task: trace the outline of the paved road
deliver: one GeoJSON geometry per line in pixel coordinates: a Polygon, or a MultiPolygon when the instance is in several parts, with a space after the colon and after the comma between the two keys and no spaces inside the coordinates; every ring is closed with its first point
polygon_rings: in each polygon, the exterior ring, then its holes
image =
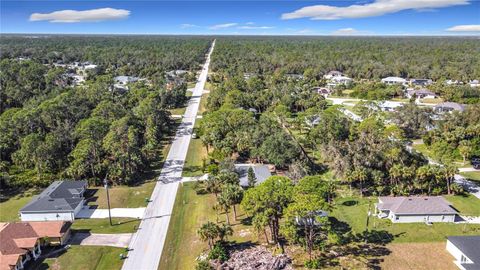
{"type": "Polygon", "coordinates": [[[186,156],[198,110],[201,96],[206,82],[210,60],[210,56],[215,44],[215,40],[211,47],[204,66],[201,72],[188,105],[178,129],[165,163],[151,197],[151,201],[147,207],[144,218],[141,223],[138,230],[133,236],[129,246],[130,250],[122,268],[125,270],[157,270],[164,245],[170,219],[179,183],[182,179],[182,172],[186,156]]]}

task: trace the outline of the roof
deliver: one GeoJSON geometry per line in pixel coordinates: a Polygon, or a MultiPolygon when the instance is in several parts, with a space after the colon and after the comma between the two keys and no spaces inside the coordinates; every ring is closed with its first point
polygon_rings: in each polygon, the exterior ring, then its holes
{"type": "Polygon", "coordinates": [[[248,186],[248,172],[249,168],[253,168],[254,173],[256,178],[256,184],[258,184],[264,182],[265,180],[271,176],[270,170],[269,170],[268,166],[261,164],[235,164],[235,169],[238,174],[239,174],[240,184],[242,186],[248,186]]]}
{"type": "Polygon", "coordinates": [[[327,75],[336,76],[342,76],[343,74],[342,72],[335,70],[331,70],[333,71],[329,71],[327,74],[327,75]]]}
{"type": "Polygon", "coordinates": [[[38,239],[45,237],[62,237],[69,229],[72,223],[71,222],[55,221],[50,221],[48,222],[26,222],[4,223],[0,223],[0,270],[6,269],[10,269],[10,266],[15,265],[18,261],[18,257],[35,247],[38,239]]]}
{"type": "Polygon", "coordinates": [[[139,78],[132,76],[118,76],[114,78],[115,81],[125,83],[135,82],[139,80],[139,78]]]}
{"type": "Polygon", "coordinates": [[[39,222],[31,222],[29,223],[30,225],[37,234],[41,237],[62,237],[70,228],[72,224],[71,222],[57,221],[41,221],[39,222]]]}
{"type": "Polygon", "coordinates": [[[385,77],[387,78],[383,78],[382,81],[391,81],[402,82],[406,82],[406,79],[398,77],[385,77]]]}
{"type": "Polygon", "coordinates": [[[432,83],[432,80],[430,79],[412,79],[411,81],[412,83],[417,84],[417,83],[419,84],[432,83]]]}
{"type": "MultiPolygon", "coordinates": [[[[474,262],[477,268],[475,268],[476,269],[478,269],[478,264],[480,264],[480,235],[476,235],[478,236],[449,236],[447,239],[454,245],[467,257],[474,262]]],[[[473,266],[472,264],[462,264],[462,266],[466,265],[473,266]]],[[[474,268],[469,268],[465,267],[465,269],[474,269],[474,268]]]]}
{"type": "Polygon", "coordinates": [[[83,197],[79,195],[84,191],[87,184],[87,181],[55,181],[40,194],[36,196],[19,211],[22,212],[43,212],[47,211],[60,212],[72,212],[77,206],[83,202],[83,197]]]}
{"type": "Polygon", "coordinates": [[[444,103],[440,103],[434,106],[435,109],[442,108],[447,108],[460,111],[464,111],[465,109],[465,105],[453,102],[442,102],[444,103]]]}
{"type": "Polygon", "coordinates": [[[433,196],[405,197],[379,197],[380,202],[377,207],[382,210],[389,210],[396,214],[412,215],[445,214],[459,214],[456,210],[452,208],[450,203],[440,196],[435,197],[433,196]]]}
{"type": "Polygon", "coordinates": [[[407,93],[412,96],[413,94],[418,95],[430,95],[435,96],[436,94],[431,91],[427,89],[421,89],[419,90],[408,90],[407,93]]]}

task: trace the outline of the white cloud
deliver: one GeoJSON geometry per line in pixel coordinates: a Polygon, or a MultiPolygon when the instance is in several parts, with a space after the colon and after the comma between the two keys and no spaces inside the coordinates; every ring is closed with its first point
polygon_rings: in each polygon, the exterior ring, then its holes
{"type": "Polygon", "coordinates": [[[346,36],[347,35],[372,35],[373,33],[369,31],[360,31],[353,28],[342,28],[332,32],[331,34],[334,35],[346,36]]]}
{"type": "Polygon", "coordinates": [[[333,35],[355,35],[359,33],[359,31],[353,28],[343,28],[332,32],[333,35]]]}
{"type": "Polygon", "coordinates": [[[213,30],[223,29],[233,27],[238,25],[238,23],[227,23],[223,24],[219,24],[208,27],[213,30]]]}
{"type": "Polygon", "coordinates": [[[199,27],[199,26],[194,24],[190,24],[186,23],[187,24],[182,24],[181,23],[180,28],[184,29],[186,28],[190,28],[199,27]]]}
{"type": "Polygon", "coordinates": [[[96,22],[108,20],[114,20],[127,18],[131,11],[123,9],[105,8],[98,8],[100,9],[82,10],[84,11],[72,10],[62,10],[49,13],[34,13],[30,15],[30,21],[47,21],[55,23],[66,23],[89,22],[96,22]]]}
{"type": "Polygon", "coordinates": [[[363,4],[357,4],[344,7],[331,6],[327,5],[319,5],[307,6],[292,12],[282,14],[282,19],[287,19],[310,18],[314,20],[333,20],[349,18],[361,18],[379,16],[386,14],[399,12],[400,11],[414,9],[414,10],[431,9],[439,8],[458,5],[468,5],[470,0],[375,0],[374,2],[363,4]]]}
{"type": "Polygon", "coordinates": [[[457,32],[480,32],[480,25],[459,25],[451,27],[447,29],[446,30],[446,31],[457,32]]]}
{"type": "Polygon", "coordinates": [[[254,25],[256,23],[252,22],[247,22],[246,25],[254,25]]]}
{"type": "Polygon", "coordinates": [[[239,26],[238,29],[256,30],[263,29],[272,29],[275,27],[269,26],[256,26],[246,25],[244,26],[239,26]]]}

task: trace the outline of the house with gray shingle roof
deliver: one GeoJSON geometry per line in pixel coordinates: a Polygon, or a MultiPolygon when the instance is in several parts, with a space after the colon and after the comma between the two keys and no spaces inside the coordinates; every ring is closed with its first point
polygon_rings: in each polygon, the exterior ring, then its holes
{"type": "Polygon", "coordinates": [[[244,187],[248,187],[249,186],[248,181],[248,172],[249,168],[252,168],[256,178],[256,185],[257,185],[263,182],[268,178],[272,175],[271,174],[270,170],[267,165],[259,164],[235,164],[235,170],[239,176],[240,184],[240,186],[244,187]]]}
{"type": "Polygon", "coordinates": [[[455,259],[454,263],[459,269],[466,270],[476,270],[480,269],[480,234],[475,236],[451,236],[447,238],[446,249],[453,255],[455,259]]]}
{"type": "Polygon", "coordinates": [[[423,222],[427,223],[438,222],[454,222],[458,213],[447,200],[440,196],[427,196],[413,197],[415,196],[407,197],[402,196],[400,197],[378,197],[379,201],[376,205],[376,211],[380,218],[388,218],[395,223],[408,223],[423,222]]]}
{"type": "Polygon", "coordinates": [[[453,102],[442,102],[444,103],[440,103],[434,106],[434,111],[438,113],[443,113],[447,112],[458,111],[462,112],[465,110],[465,106],[466,105],[453,102]]]}
{"type": "Polygon", "coordinates": [[[87,181],[55,181],[40,194],[36,196],[20,210],[20,216],[22,221],[58,221],[56,220],[72,221],[75,219],[75,215],[82,209],[85,200],[84,193],[87,187],[87,181]]]}

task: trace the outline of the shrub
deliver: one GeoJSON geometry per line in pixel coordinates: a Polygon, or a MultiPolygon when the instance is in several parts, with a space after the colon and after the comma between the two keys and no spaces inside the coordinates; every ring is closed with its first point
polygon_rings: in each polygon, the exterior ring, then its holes
{"type": "Polygon", "coordinates": [[[212,249],[209,254],[208,257],[209,260],[217,259],[222,262],[228,260],[228,256],[227,252],[225,248],[221,243],[217,242],[212,249]]]}
{"type": "Polygon", "coordinates": [[[309,269],[319,269],[321,268],[321,264],[320,260],[316,259],[311,259],[313,260],[307,260],[305,263],[305,267],[309,269]]]}
{"type": "Polygon", "coordinates": [[[195,268],[195,270],[213,270],[213,268],[209,263],[208,261],[202,260],[203,261],[199,261],[195,268]]]}

